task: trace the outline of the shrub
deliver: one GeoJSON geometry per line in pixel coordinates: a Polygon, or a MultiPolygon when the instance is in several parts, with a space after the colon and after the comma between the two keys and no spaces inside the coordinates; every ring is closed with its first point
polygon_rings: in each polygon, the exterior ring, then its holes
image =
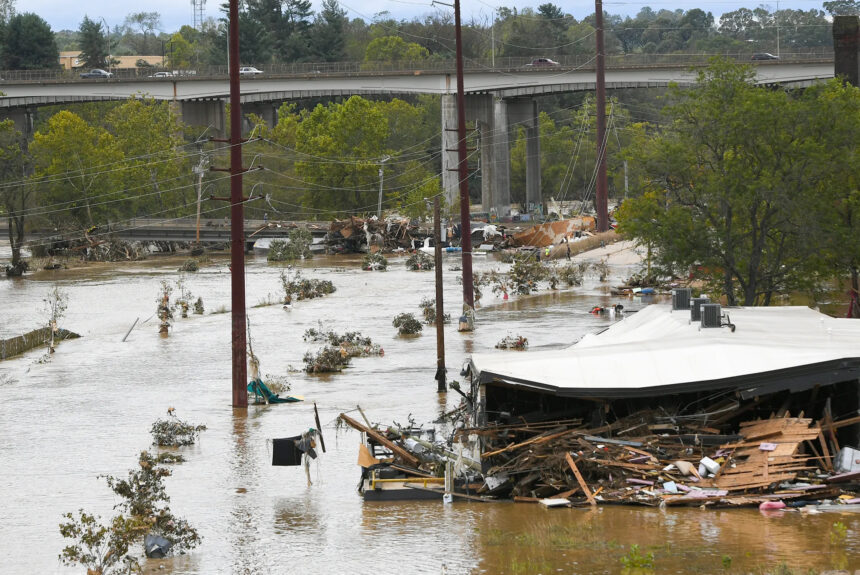
{"type": "Polygon", "coordinates": [[[423,328],[422,324],[410,313],[401,313],[394,318],[392,323],[394,327],[398,328],[398,333],[401,335],[412,335],[420,333],[423,328]]]}
{"type": "Polygon", "coordinates": [[[388,260],[380,253],[373,254],[367,254],[364,258],[362,264],[362,269],[366,271],[386,271],[388,266],[388,260]]]}
{"type": "Polygon", "coordinates": [[[406,261],[406,268],[413,271],[426,271],[434,269],[434,261],[429,255],[421,251],[415,251],[406,261]]]}

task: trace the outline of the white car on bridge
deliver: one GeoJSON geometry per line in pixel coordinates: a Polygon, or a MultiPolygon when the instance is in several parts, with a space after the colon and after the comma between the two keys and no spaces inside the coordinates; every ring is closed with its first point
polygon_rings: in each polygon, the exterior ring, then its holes
{"type": "Polygon", "coordinates": [[[264,72],[254,67],[249,66],[247,67],[240,67],[239,74],[245,76],[253,76],[261,74],[264,72]]]}

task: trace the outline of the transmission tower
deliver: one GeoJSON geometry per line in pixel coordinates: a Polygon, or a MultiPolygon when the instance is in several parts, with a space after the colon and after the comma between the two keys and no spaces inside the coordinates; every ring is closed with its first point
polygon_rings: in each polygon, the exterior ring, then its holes
{"type": "Polygon", "coordinates": [[[193,8],[193,24],[194,28],[200,30],[202,27],[204,19],[204,12],[205,8],[206,0],[191,0],[193,8]]]}

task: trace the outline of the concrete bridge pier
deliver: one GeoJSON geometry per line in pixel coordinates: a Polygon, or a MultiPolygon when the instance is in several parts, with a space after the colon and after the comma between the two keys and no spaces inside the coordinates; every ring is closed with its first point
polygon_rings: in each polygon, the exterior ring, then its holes
{"type": "Polygon", "coordinates": [[[536,100],[530,98],[512,100],[509,105],[509,111],[510,121],[525,128],[526,144],[526,204],[523,208],[529,211],[542,204],[541,177],[540,137],[538,105],[536,100]]]}
{"type": "Polygon", "coordinates": [[[501,98],[495,98],[493,110],[494,126],[492,144],[493,155],[492,162],[493,169],[491,174],[492,186],[492,192],[491,196],[484,206],[484,210],[496,215],[496,217],[502,217],[510,214],[510,131],[509,102],[501,98]]]}
{"type": "Polygon", "coordinates": [[[0,114],[0,118],[4,119],[10,119],[14,122],[16,130],[20,132],[27,142],[29,141],[34,133],[34,128],[35,112],[32,108],[26,107],[17,107],[13,108],[5,108],[0,114]]]}
{"type": "Polygon", "coordinates": [[[225,102],[218,99],[212,100],[191,100],[179,102],[178,113],[182,121],[187,125],[196,126],[211,127],[210,131],[207,135],[222,137],[226,136],[226,113],[225,102]]]}
{"type": "Polygon", "coordinates": [[[244,103],[241,108],[242,116],[242,124],[243,134],[247,134],[255,127],[249,118],[249,114],[253,114],[262,118],[269,128],[274,128],[277,123],[278,117],[278,103],[274,102],[255,102],[251,103],[244,103]]]}

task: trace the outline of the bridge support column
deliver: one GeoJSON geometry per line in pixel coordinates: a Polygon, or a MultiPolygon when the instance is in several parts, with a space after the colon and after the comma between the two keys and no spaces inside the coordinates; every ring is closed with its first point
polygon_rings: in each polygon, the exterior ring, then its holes
{"type": "Polygon", "coordinates": [[[832,29],[834,49],[834,74],[843,78],[853,86],[860,86],[860,19],[856,16],[835,16],[832,29]]]}
{"type": "Polygon", "coordinates": [[[447,204],[451,206],[455,203],[459,195],[459,187],[457,171],[458,164],[457,141],[457,123],[456,94],[446,94],[441,96],[441,111],[442,135],[441,139],[442,173],[442,184],[447,204]]]}
{"type": "Polygon", "coordinates": [[[541,179],[540,134],[537,101],[533,99],[513,100],[510,105],[512,121],[525,127],[526,145],[526,193],[525,197],[526,203],[524,208],[529,211],[542,204],[541,179]]]}
{"type": "Polygon", "coordinates": [[[510,215],[510,150],[508,102],[498,97],[494,102],[494,126],[492,142],[492,170],[493,190],[491,203],[484,208],[493,213],[498,217],[510,215]]]}
{"type": "Polygon", "coordinates": [[[212,131],[208,134],[224,137],[226,135],[225,112],[225,102],[218,100],[205,100],[203,101],[180,101],[179,106],[178,113],[185,124],[193,126],[198,126],[211,127],[212,131]]]}
{"type": "Polygon", "coordinates": [[[2,119],[10,119],[14,122],[16,130],[20,132],[27,142],[34,133],[34,125],[35,113],[33,109],[29,108],[6,108],[1,114],[2,119]]]}
{"type": "Polygon", "coordinates": [[[275,103],[269,102],[256,102],[252,103],[246,103],[242,105],[243,125],[243,133],[247,134],[255,127],[247,115],[254,114],[262,118],[269,128],[274,128],[277,122],[277,107],[275,103]]]}

